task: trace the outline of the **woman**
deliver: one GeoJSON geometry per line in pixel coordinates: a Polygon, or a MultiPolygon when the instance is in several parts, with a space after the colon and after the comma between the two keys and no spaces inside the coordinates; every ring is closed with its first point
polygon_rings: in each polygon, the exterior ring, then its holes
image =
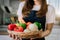
{"type": "MultiPolygon", "coordinates": [[[[35,38],[31,40],[45,40],[45,38],[44,37],[48,36],[51,32],[54,23],[54,19],[55,17],[54,16],[55,11],[54,8],[51,6],[50,5],[47,5],[46,0],[25,0],[25,1],[20,3],[19,8],[17,14],[18,15],[18,20],[19,20],[19,22],[27,23],[26,22],[31,22],[33,23],[36,22],[36,21],[42,24],[42,31],[40,31],[40,33],[39,33],[39,38],[35,38]],[[46,25],[46,28],[45,25],[46,25]]],[[[24,40],[27,40],[26,38],[24,40]]],[[[29,39],[28,40],[29,40],[29,39]]]]}

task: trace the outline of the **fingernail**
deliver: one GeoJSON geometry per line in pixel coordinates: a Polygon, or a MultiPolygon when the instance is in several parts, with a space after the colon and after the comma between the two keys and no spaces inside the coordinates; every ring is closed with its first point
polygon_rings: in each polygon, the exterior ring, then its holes
{"type": "Polygon", "coordinates": [[[15,39],[15,35],[12,35],[12,38],[15,39]]]}
{"type": "Polygon", "coordinates": [[[9,36],[12,37],[12,35],[9,36]]]}
{"type": "Polygon", "coordinates": [[[12,37],[11,33],[10,35],[9,33],[9,37],[12,37]]]}
{"type": "Polygon", "coordinates": [[[17,40],[18,39],[17,36],[15,36],[16,38],[15,39],[17,40]]]}
{"type": "Polygon", "coordinates": [[[15,36],[14,34],[14,38],[15,40],[15,36]]]}

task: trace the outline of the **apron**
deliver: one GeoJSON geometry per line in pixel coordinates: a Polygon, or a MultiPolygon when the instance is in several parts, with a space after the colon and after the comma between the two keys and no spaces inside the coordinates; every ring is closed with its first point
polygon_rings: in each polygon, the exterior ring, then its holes
{"type": "MultiPolygon", "coordinates": [[[[42,18],[37,17],[36,14],[37,11],[33,10],[31,10],[29,15],[27,16],[29,17],[25,17],[22,19],[26,22],[33,22],[31,23],[37,22],[41,23],[43,31],[45,30],[45,28],[46,16],[40,17],[42,18]]],[[[32,40],[45,40],[45,38],[35,38],[32,40]]],[[[21,39],[24,40],[30,40],[28,39],[21,39]]]]}

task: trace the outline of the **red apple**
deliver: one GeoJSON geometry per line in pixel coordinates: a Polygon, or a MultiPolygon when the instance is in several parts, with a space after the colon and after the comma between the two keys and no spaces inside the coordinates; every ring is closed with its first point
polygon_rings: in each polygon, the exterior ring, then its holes
{"type": "Polygon", "coordinates": [[[8,30],[14,30],[15,27],[18,27],[14,24],[9,24],[8,26],[8,30]]]}

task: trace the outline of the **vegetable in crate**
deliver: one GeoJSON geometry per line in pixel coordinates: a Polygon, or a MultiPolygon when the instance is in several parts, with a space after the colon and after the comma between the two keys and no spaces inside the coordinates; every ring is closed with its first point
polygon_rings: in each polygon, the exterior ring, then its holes
{"type": "Polygon", "coordinates": [[[34,22],[35,26],[36,24],[39,30],[42,28],[41,23],[37,22],[34,22]]]}
{"type": "Polygon", "coordinates": [[[26,29],[26,24],[24,23],[19,23],[19,26],[24,27],[22,28],[26,29]]]}
{"type": "Polygon", "coordinates": [[[25,29],[24,32],[31,32],[29,29],[25,29]]]}
{"type": "Polygon", "coordinates": [[[31,31],[38,31],[38,27],[34,24],[31,24],[28,26],[31,31]]]}
{"type": "Polygon", "coordinates": [[[21,27],[14,28],[14,31],[17,32],[23,32],[24,31],[23,27],[19,26],[21,27]]]}
{"type": "Polygon", "coordinates": [[[14,30],[14,28],[18,27],[14,24],[9,24],[8,26],[8,30],[14,30]]]}
{"type": "Polygon", "coordinates": [[[26,24],[27,26],[33,23],[30,22],[27,22],[26,24]]]}
{"type": "Polygon", "coordinates": [[[16,26],[19,26],[19,23],[16,23],[16,26]]]}

